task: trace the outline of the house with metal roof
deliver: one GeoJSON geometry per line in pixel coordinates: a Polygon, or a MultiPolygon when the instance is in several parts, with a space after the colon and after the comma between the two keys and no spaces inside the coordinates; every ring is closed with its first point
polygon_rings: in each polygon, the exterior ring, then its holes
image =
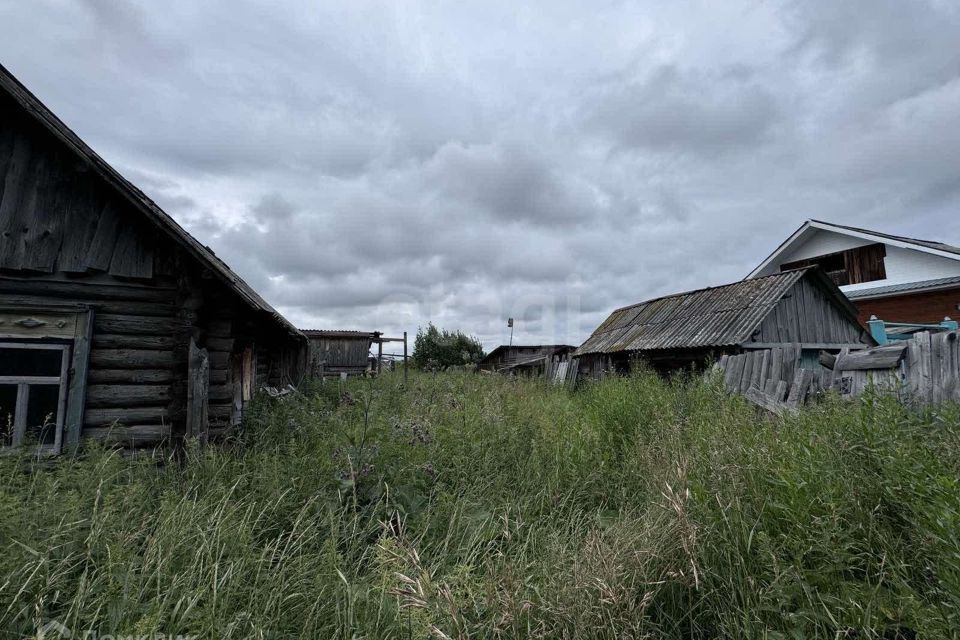
{"type": "Polygon", "coordinates": [[[746,350],[772,349],[788,346],[799,364],[806,361],[815,365],[820,350],[838,352],[842,349],[863,349],[875,344],[869,334],[858,322],[855,309],[831,279],[818,267],[806,267],[724,285],[660,297],[615,310],[573,354],[579,362],[579,375],[595,376],[605,372],[626,372],[634,360],[643,360],[659,371],[666,372],[692,367],[699,368],[724,354],[740,353],[746,350]]]}
{"type": "Polygon", "coordinates": [[[916,323],[936,323],[960,313],[960,247],[937,241],[917,239],[815,220],[807,220],[752,271],[746,278],[755,278],[805,266],[817,265],[824,269],[857,308],[860,321],[864,323],[874,316],[886,321],[916,323]]]}
{"type": "Polygon", "coordinates": [[[3,67],[0,68],[0,217],[0,448],[28,446],[52,454],[90,437],[129,446],[147,446],[188,437],[206,438],[222,433],[239,422],[247,402],[261,386],[280,386],[301,379],[307,339],[223,262],[99,156],[3,67]]]}

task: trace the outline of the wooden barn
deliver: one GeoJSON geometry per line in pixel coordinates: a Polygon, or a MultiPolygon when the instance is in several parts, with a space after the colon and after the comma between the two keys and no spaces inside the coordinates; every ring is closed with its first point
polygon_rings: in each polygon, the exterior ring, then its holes
{"type": "Polygon", "coordinates": [[[103,438],[130,446],[150,445],[187,436],[208,437],[222,432],[239,421],[245,404],[260,386],[297,382],[303,371],[306,338],[212,253],[95,153],[5,69],[0,67],[0,226],[0,433],[3,446],[34,445],[53,453],[86,437],[103,438]]]}
{"type": "Polygon", "coordinates": [[[581,375],[596,376],[606,372],[626,372],[634,360],[642,359],[662,373],[693,367],[699,369],[712,359],[745,351],[790,347],[801,365],[806,361],[815,366],[820,351],[837,352],[843,349],[856,350],[875,345],[868,332],[858,323],[856,310],[830,278],[817,267],[808,267],[735,283],[658,298],[615,310],[574,353],[581,375]]]}
{"type": "Polygon", "coordinates": [[[478,364],[478,369],[490,371],[513,370],[524,370],[542,373],[546,361],[556,357],[562,358],[573,352],[576,347],[569,345],[500,345],[484,357],[478,364]]]}
{"type": "Polygon", "coordinates": [[[309,342],[307,362],[310,375],[317,377],[347,375],[363,375],[368,369],[370,358],[370,351],[372,343],[379,338],[380,333],[348,330],[303,330],[309,342]]]}

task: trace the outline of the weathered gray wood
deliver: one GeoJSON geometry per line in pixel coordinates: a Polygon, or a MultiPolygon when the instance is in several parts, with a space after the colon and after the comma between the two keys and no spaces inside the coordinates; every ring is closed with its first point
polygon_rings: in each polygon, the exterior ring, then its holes
{"type": "Polygon", "coordinates": [[[87,406],[92,408],[150,406],[169,401],[170,397],[170,385],[110,384],[90,385],[87,390],[87,406]]]}
{"type": "Polygon", "coordinates": [[[783,349],[779,347],[771,349],[770,364],[770,372],[769,377],[776,381],[782,380],[783,360],[783,349]]]}
{"type": "Polygon", "coordinates": [[[772,378],[768,377],[764,385],[763,392],[770,397],[774,397],[776,392],[777,383],[778,381],[772,378]]]}
{"type": "Polygon", "coordinates": [[[753,360],[752,353],[747,353],[742,356],[744,361],[742,374],[740,375],[738,390],[741,393],[745,393],[750,387],[752,377],[753,365],[753,360]]]}
{"type": "Polygon", "coordinates": [[[761,354],[760,372],[756,379],[758,388],[763,388],[769,378],[770,364],[770,359],[771,355],[769,350],[764,350],[761,354]]]}
{"type": "Polygon", "coordinates": [[[208,337],[205,342],[205,347],[210,351],[222,351],[231,352],[235,341],[233,338],[227,338],[217,337],[208,337]]]}
{"type": "Polygon", "coordinates": [[[902,359],[907,348],[906,343],[895,343],[890,345],[886,345],[865,350],[851,351],[836,358],[835,364],[832,368],[841,371],[880,369],[890,369],[896,367],[902,359]]]}
{"type": "Polygon", "coordinates": [[[129,278],[149,279],[153,277],[154,257],[152,246],[146,241],[145,230],[139,227],[127,224],[120,229],[109,266],[109,270],[112,275],[129,278]]]}
{"type": "Polygon", "coordinates": [[[91,369],[88,374],[88,382],[92,384],[101,383],[146,384],[166,383],[174,380],[174,372],[169,369],[91,369]]]}
{"type": "Polygon", "coordinates": [[[821,351],[818,355],[818,360],[821,365],[827,369],[834,370],[837,360],[837,356],[825,351],[821,351]]]}
{"type": "Polygon", "coordinates": [[[776,383],[776,387],[773,396],[776,401],[781,403],[785,401],[788,393],[789,385],[786,381],[781,380],[776,383]]]}
{"type": "Polygon", "coordinates": [[[220,403],[232,401],[234,394],[234,389],[232,385],[228,384],[214,384],[211,382],[209,389],[208,398],[211,403],[217,402],[220,403]]]}
{"type": "MultiPolygon", "coordinates": [[[[78,296],[70,297],[58,296],[53,304],[75,306],[79,305],[92,306],[99,312],[110,314],[160,316],[173,317],[177,311],[174,305],[154,302],[99,300],[95,302],[78,296]]],[[[46,296],[35,296],[19,294],[4,293],[2,278],[0,278],[0,305],[31,307],[46,306],[51,305],[51,298],[46,296]]]]}
{"type": "Polygon", "coordinates": [[[95,348],[90,351],[90,367],[101,369],[159,369],[171,367],[176,364],[174,353],[170,351],[154,350],[114,349],[103,349],[95,348]]]}
{"type": "Polygon", "coordinates": [[[75,447],[79,441],[84,417],[88,379],[88,373],[90,366],[91,339],[95,312],[91,310],[76,314],[75,335],[72,348],[71,363],[64,423],[64,443],[69,448],[75,447]]]}
{"type": "Polygon", "coordinates": [[[210,421],[230,421],[232,410],[232,405],[225,404],[208,405],[208,417],[210,421]]]}
{"type": "Polygon", "coordinates": [[[810,385],[813,379],[813,371],[809,369],[799,368],[796,373],[786,403],[788,407],[796,407],[805,402],[810,385]]]}
{"type": "Polygon", "coordinates": [[[171,438],[171,426],[167,424],[157,424],[155,425],[145,425],[98,427],[88,427],[83,430],[83,437],[112,444],[120,444],[130,446],[139,446],[158,445],[171,438]]]}
{"type": "Polygon", "coordinates": [[[931,376],[931,356],[930,333],[925,331],[916,333],[913,339],[917,344],[919,348],[919,356],[918,399],[924,402],[928,402],[932,394],[931,376]]]}
{"type": "Polygon", "coordinates": [[[187,410],[186,437],[197,437],[202,443],[208,439],[209,379],[210,363],[207,350],[197,346],[191,338],[189,348],[187,410]]]}
{"type": "Polygon", "coordinates": [[[131,315],[121,315],[100,313],[95,320],[95,329],[96,333],[135,335],[171,335],[183,331],[187,328],[185,324],[173,318],[131,315]]]}
{"type": "Polygon", "coordinates": [[[118,408],[88,408],[85,413],[84,424],[89,426],[108,426],[116,422],[126,425],[157,423],[169,423],[170,417],[167,406],[155,406],[153,407],[118,408]]]}
{"type": "Polygon", "coordinates": [[[20,259],[23,255],[22,240],[26,225],[21,216],[25,209],[23,202],[29,197],[30,179],[35,170],[36,154],[27,136],[16,136],[8,164],[0,199],[0,268],[11,269],[21,269],[20,259]]]}
{"type": "Polygon", "coordinates": [[[734,390],[734,379],[736,366],[739,356],[731,355],[726,359],[723,379],[725,389],[734,390]]]}
{"type": "Polygon", "coordinates": [[[789,408],[755,387],[752,387],[743,395],[749,400],[758,406],[779,416],[783,414],[789,408]]]}
{"type": "Polygon", "coordinates": [[[107,200],[99,216],[97,227],[86,254],[85,268],[100,271],[108,271],[113,257],[114,249],[117,241],[118,231],[121,223],[116,204],[111,200],[107,200]]]}
{"type": "Polygon", "coordinates": [[[159,336],[143,335],[131,335],[98,333],[93,336],[93,345],[97,348],[124,348],[158,350],[172,350],[175,345],[176,341],[173,335],[163,335],[159,336]]]}
{"type": "Polygon", "coordinates": [[[3,273],[0,277],[0,293],[49,296],[88,301],[110,300],[123,301],[137,301],[169,303],[175,299],[176,290],[168,287],[133,285],[114,280],[98,279],[68,280],[42,277],[38,275],[30,277],[17,276],[3,273]]]}
{"type": "Polygon", "coordinates": [[[229,366],[229,362],[231,354],[227,352],[217,351],[212,352],[208,352],[209,365],[211,369],[217,369],[226,370],[229,366]]]}

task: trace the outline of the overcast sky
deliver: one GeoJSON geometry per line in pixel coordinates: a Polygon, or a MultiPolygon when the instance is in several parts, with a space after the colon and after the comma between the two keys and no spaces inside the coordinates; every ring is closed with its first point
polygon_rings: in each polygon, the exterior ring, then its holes
{"type": "Polygon", "coordinates": [[[412,331],[429,321],[477,335],[491,348],[507,338],[506,316],[517,317],[515,343],[580,343],[613,308],[659,295],[740,279],[808,217],[960,244],[960,3],[950,0],[630,2],[433,2],[154,1],[124,4],[111,0],[0,0],[0,61],[94,148],[301,327],[412,331]]]}

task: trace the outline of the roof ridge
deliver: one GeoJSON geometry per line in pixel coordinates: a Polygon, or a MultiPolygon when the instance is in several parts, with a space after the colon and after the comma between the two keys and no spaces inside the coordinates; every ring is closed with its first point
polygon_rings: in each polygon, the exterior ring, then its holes
{"type": "Polygon", "coordinates": [[[960,246],[954,245],[940,241],[917,238],[873,230],[849,225],[845,225],[811,218],[807,221],[856,232],[868,234],[880,237],[926,247],[932,249],[945,251],[949,253],[956,253],[960,254],[960,246]]]}
{"type": "Polygon", "coordinates": [[[62,143],[88,163],[99,176],[146,217],[183,246],[194,258],[212,270],[250,307],[266,313],[293,335],[302,337],[298,329],[277,311],[255,290],[208,247],[195,238],[139,188],[108,163],[4,66],[0,63],[0,88],[31,117],[62,143]]]}
{"type": "MultiPolygon", "coordinates": [[[[687,296],[696,293],[736,286],[747,280],[738,280],[738,281],[679,292],[648,299],[614,309],[613,312],[623,311],[635,307],[671,298],[687,296]]],[[[764,276],[750,279],[752,281],[783,277],[786,274],[791,274],[811,270],[816,268],[816,266],[806,266],[782,271],[764,276]]]]}

